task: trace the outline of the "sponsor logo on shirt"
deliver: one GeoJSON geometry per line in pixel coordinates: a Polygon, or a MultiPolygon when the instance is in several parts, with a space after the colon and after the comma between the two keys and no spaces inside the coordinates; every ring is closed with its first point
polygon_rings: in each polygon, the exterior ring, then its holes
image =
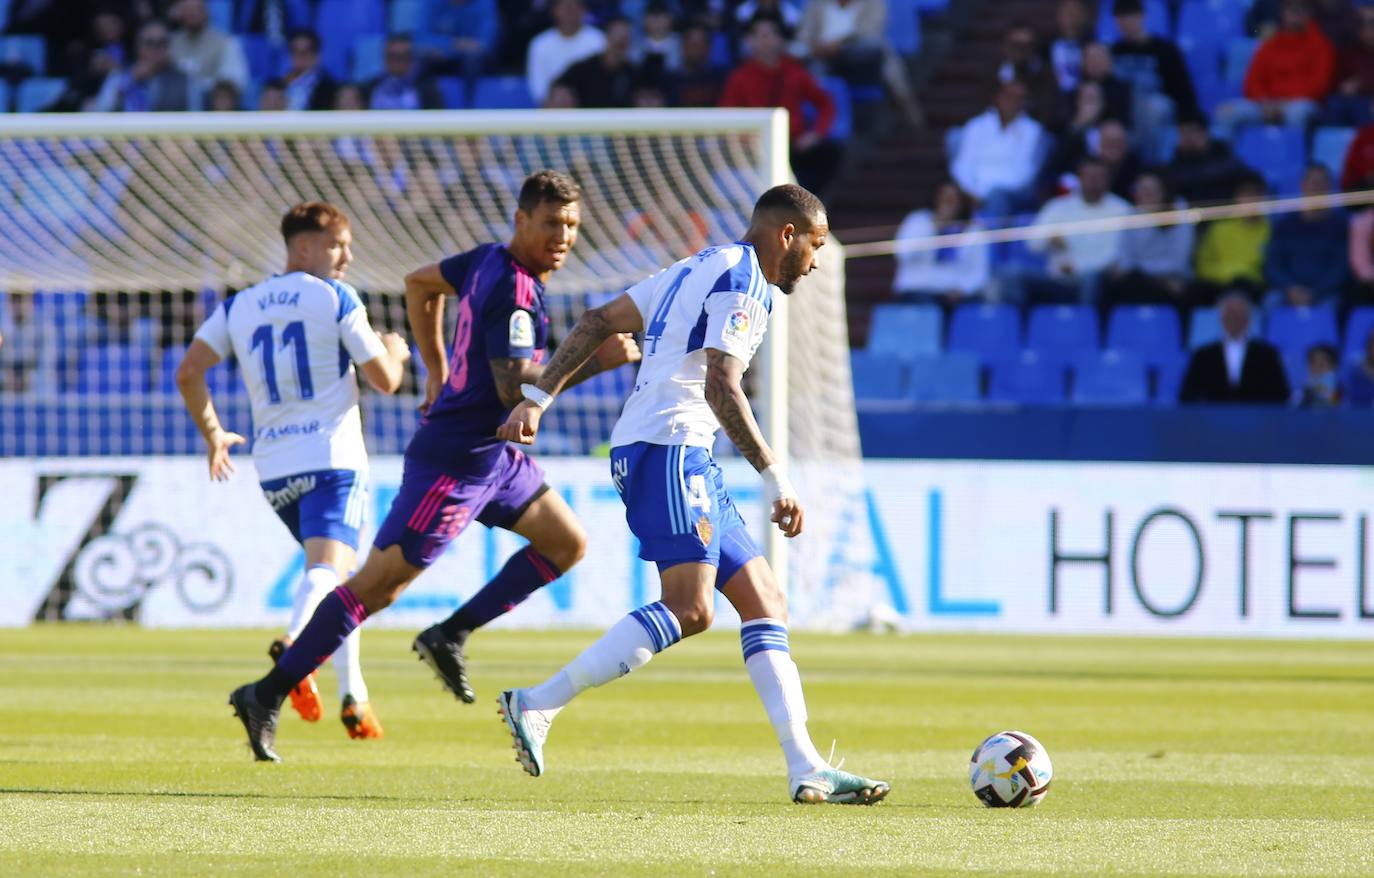
{"type": "Polygon", "coordinates": [[[726,319],[725,334],[741,341],[747,338],[750,323],[748,314],[741,309],[730,314],[726,319]]]}
{"type": "Polygon", "coordinates": [[[532,318],[528,311],[516,310],[511,315],[509,327],[509,345],[513,348],[530,348],[534,346],[534,332],[532,318]]]}

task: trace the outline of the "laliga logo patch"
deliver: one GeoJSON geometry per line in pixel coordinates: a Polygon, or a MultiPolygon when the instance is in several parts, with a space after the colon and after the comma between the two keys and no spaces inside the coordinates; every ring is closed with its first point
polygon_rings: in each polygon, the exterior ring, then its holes
{"type": "Polygon", "coordinates": [[[727,334],[743,339],[748,332],[750,320],[748,315],[743,309],[732,313],[727,317],[725,331],[727,334]]]}
{"type": "Polygon", "coordinates": [[[528,312],[521,310],[515,310],[511,316],[509,326],[509,345],[513,348],[532,348],[534,344],[534,330],[531,316],[528,312]]]}

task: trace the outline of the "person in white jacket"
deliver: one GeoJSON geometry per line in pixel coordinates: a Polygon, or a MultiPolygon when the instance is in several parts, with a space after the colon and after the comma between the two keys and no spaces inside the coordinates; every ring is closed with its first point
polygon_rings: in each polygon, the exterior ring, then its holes
{"type": "MultiPolygon", "coordinates": [[[[1122,231],[1109,229],[1102,231],[1081,231],[1071,230],[1028,241],[1029,250],[1048,253],[1048,276],[1026,278],[1026,291],[1031,301],[1092,303],[1096,300],[1100,275],[1117,261],[1122,231]]],[[[1093,220],[1108,221],[1133,213],[1130,203],[1108,191],[1110,180],[1106,165],[1100,158],[1088,157],[1081,161],[1079,167],[1079,191],[1051,199],[1036,216],[1033,225],[1039,227],[1093,220]]]]}
{"type": "Polygon", "coordinates": [[[971,120],[963,127],[951,166],[951,174],[962,190],[979,203],[979,215],[1000,226],[1019,213],[1034,210],[1034,185],[1044,154],[1047,141],[1042,127],[1026,114],[1027,87],[1016,79],[999,85],[993,107],[971,120]]]}
{"type": "Polygon", "coordinates": [[[967,199],[955,183],[946,181],[936,189],[933,208],[913,211],[903,221],[896,235],[898,247],[894,292],[900,295],[934,300],[953,306],[968,297],[976,297],[983,293],[989,278],[989,247],[985,244],[902,251],[901,244],[937,236],[978,230],[982,226],[970,218],[970,206],[967,199]]]}

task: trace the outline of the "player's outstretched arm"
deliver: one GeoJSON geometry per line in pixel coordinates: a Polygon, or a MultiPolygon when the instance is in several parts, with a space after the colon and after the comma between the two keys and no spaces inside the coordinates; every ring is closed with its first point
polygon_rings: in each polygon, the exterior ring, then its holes
{"type": "Polygon", "coordinates": [[[448,363],[443,353],[443,318],[445,297],[456,292],[443,276],[438,262],[428,264],[409,273],[404,279],[408,322],[427,373],[425,402],[421,405],[421,411],[427,411],[448,379],[448,363]]]}
{"type": "Polygon", "coordinates": [[[722,428],[743,456],[763,477],[772,495],[773,505],[773,520],[787,537],[794,537],[802,532],[804,512],[789,481],[782,472],[771,449],[764,438],[742,386],[745,362],[718,349],[708,347],[705,397],[722,428]]]}
{"type": "Polygon", "coordinates": [[[625,293],[610,302],[584,312],[572,330],[559,346],[532,386],[535,398],[526,393],[497,432],[499,438],[523,444],[533,444],[542,412],[603,345],[610,344],[626,355],[625,363],[638,358],[638,347],[628,347],[620,338],[611,338],[620,334],[637,332],[643,328],[642,317],[632,298],[625,293]]]}
{"type": "Polygon", "coordinates": [[[224,481],[235,471],[229,456],[231,447],[247,442],[244,436],[224,430],[215,410],[205,374],[222,359],[205,341],[194,339],[176,372],[176,383],[191,416],[207,445],[209,472],[212,480],[224,481]]]}
{"type": "Polygon", "coordinates": [[[394,394],[399,390],[405,373],[405,365],[411,357],[409,346],[401,335],[392,331],[378,335],[385,349],[385,353],[362,364],[360,368],[365,378],[374,389],[385,394],[394,394]]]}

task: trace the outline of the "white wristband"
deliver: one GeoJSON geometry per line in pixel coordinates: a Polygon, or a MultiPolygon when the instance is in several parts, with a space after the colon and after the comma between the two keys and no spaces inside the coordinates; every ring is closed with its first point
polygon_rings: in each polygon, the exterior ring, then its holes
{"type": "Polygon", "coordinates": [[[771,502],[775,502],[785,498],[796,499],[798,494],[788,478],[781,464],[773,464],[760,472],[771,502]]]}
{"type": "Polygon", "coordinates": [[[533,384],[527,383],[520,384],[520,389],[524,398],[537,404],[542,410],[546,410],[552,403],[554,399],[553,395],[546,393],[533,384]]]}

